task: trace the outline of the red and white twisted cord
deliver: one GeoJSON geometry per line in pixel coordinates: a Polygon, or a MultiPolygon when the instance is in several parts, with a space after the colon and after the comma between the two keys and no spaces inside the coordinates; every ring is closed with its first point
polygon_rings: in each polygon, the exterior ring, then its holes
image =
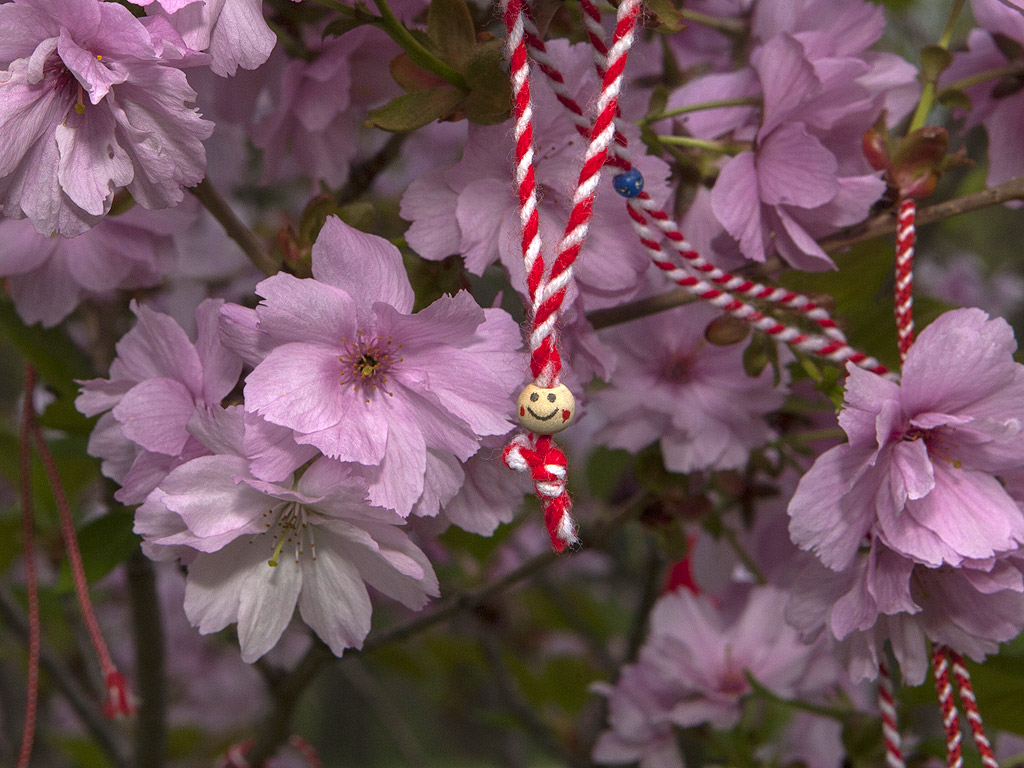
{"type": "Polygon", "coordinates": [[[895,266],[895,312],[900,360],[903,362],[914,340],[913,299],[913,263],[916,239],[916,204],[913,199],[907,198],[901,201],[898,209],[895,266]]]}
{"type": "Polygon", "coordinates": [[[984,768],[999,768],[991,743],[986,735],[984,726],[973,689],[970,674],[965,665],[963,657],[957,652],[947,647],[946,654],[950,662],[954,677],[956,681],[962,705],[984,768]]]}
{"type": "MultiPolygon", "coordinates": [[[[880,375],[891,375],[886,367],[877,360],[858,351],[842,340],[810,333],[766,315],[749,303],[737,298],[733,294],[690,272],[669,258],[639,208],[629,205],[630,216],[641,243],[654,263],[667,277],[699,298],[746,322],[776,340],[801,351],[839,363],[850,362],[880,375]]],[[[677,241],[670,240],[674,251],[685,257],[687,253],[693,253],[685,240],[677,241]]],[[[745,281],[739,287],[752,289],[756,284],[745,281]]],[[[761,286],[762,291],[769,290],[761,286]]]]}
{"type": "MultiPolygon", "coordinates": [[[[508,33],[506,50],[510,63],[516,149],[515,176],[523,230],[522,245],[531,313],[531,325],[527,340],[530,353],[530,366],[535,385],[548,389],[560,384],[561,361],[557,340],[557,328],[565,298],[573,277],[573,268],[589,230],[597,187],[612,144],[616,138],[615,117],[623,79],[622,75],[634,36],[641,0],[625,0],[619,5],[612,47],[608,52],[609,66],[603,76],[593,127],[588,124],[578,104],[572,112],[577,129],[589,139],[573,197],[573,205],[557,252],[549,270],[545,264],[539,230],[539,218],[533,162],[534,157],[529,45],[542,52],[539,64],[563,95],[568,93],[561,75],[553,65],[522,0],[504,0],[503,15],[508,33]]],[[[577,542],[576,527],[570,515],[572,505],[567,490],[567,458],[548,435],[540,437],[532,433],[515,437],[502,454],[508,467],[531,473],[537,495],[541,499],[548,531],[557,552],[577,542]]]]}
{"type": "Polygon", "coordinates": [[[901,736],[898,728],[897,715],[894,701],[892,681],[887,666],[883,662],[879,666],[878,689],[878,705],[881,713],[883,737],[886,754],[886,764],[888,768],[905,768],[902,752],[901,736]]]}
{"type": "Polygon", "coordinates": [[[536,494],[541,500],[545,523],[554,550],[560,552],[579,542],[576,525],[571,516],[571,501],[565,489],[567,480],[567,459],[549,435],[517,434],[503,451],[503,462],[512,470],[531,473],[536,494]]]}
{"type": "Polygon", "coordinates": [[[937,695],[941,711],[946,736],[947,768],[962,768],[963,764],[961,741],[962,737],[957,709],[954,699],[953,689],[949,677],[949,667],[944,646],[936,646],[932,652],[932,663],[937,695]]]}
{"type": "Polygon", "coordinates": [[[622,83],[622,74],[634,36],[641,0],[625,0],[620,4],[609,62],[596,103],[597,116],[592,126],[579,177],[572,198],[572,209],[550,270],[545,269],[538,235],[535,231],[536,198],[532,167],[532,108],[529,103],[529,66],[525,36],[526,15],[519,0],[510,0],[505,7],[505,21],[509,31],[508,50],[511,63],[515,115],[516,153],[516,177],[521,203],[521,219],[524,223],[523,248],[532,313],[528,344],[531,354],[531,368],[537,386],[550,387],[558,384],[561,365],[555,333],[567,290],[573,275],[573,267],[589,230],[597,186],[615,134],[614,120],[622,83]],[[536,258],[531,250],[535,243],[537,252],[536,258]]]}
{"type": "MultiPolygon", "coordinates": [[[[809,353],[840,363],[850,362],[880,375],[889,375],[887,368],[878,361],[852,348],[830,314],[804,295],[776,287],[770,287],[730,274],[709,263],[693,250],[673,221],[645,192],[628,201],[631,221],[642,243],[655,263],[665,271],[663,252],[659,244],[661,237],[648,226],[645,212],[661,232],[684,267],[673,279],[696,296],[767,332],[779,341],[789,344],[809,353]],[[733,292],[799,312],[819,326],[823,338],[767,317],[750,305],[735,298],[733,292]]],[[[582,132],[585,121],[582,110],[569,91],[557,66],[548,54],[530,21],[525,39],[542,71],[548,78],[559,102],[565,107],[578,130],[582,132]]],[[[599,75],[605,75],[604,33],[596,7],[587,0],[581,0],[589,37],[595,51],[595,64],[599,75]]],[[[610,148],[608,163],[627,170],[632,168],[625,138],[618,131],[610,148]]]]}
{"type": "Polygon", "coordinates": [[[520,222],[523,229],[521,244],[531,303],[535,305],[536,288],[543,279],[545,268],[541,253],[542,244],[539,231],[539,218],[533,160],[534,156],[532,114],[533,110],[530,89],[530,71],[528,51],[524,39],[524,17],[521,0],[507,0],[504,4],[503,15],[507,30],[506,53],[509,61],[514,113],[515,163],[514,174],[520,206],[520,222]]]}
{"type": "MultiPolygon", "coordinates": [[[[531,56],[543,74],[547,77],[549,84],[557,99],[567,111],[575,129],[583,138],[590,139],[592,124],[566,85],[564,77],[551,57],[544,42],[537,29],[527,6],[524,10],[525,40],[531,52],[531,56]]],[[[626,141],[617,130],[615,136],[615,146],[606,161],[607,164],[626,169],[630,167],[628,160],[621,159],[615,149],[626,141]]],[[[604,77],[603,67],[599,72],[602,81],[604,77]]]]}

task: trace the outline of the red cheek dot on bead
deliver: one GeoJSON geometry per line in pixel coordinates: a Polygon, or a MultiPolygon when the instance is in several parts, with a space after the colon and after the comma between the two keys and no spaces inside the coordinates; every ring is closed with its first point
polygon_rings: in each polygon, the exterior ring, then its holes
{"type": "Polygon", "coordinates": [[[519,410],[520,416],[525,416],[525,407],[521,406],[519,410]]]}
{"type": "Polygon", "coordinates": [[[562,415],[562,419],[563,423],[569,420],[572,415],[572,411],[563,408],[562,415]]]}

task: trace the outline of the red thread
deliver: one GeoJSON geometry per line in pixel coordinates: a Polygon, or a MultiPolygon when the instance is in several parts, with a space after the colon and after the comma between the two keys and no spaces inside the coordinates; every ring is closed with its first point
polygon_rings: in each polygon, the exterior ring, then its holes
{"type": "Polygon", "coordinates": [[[28,609],[28,657],[25,712],[17,768],[28,768],[34,742],[38,700],[38,684],[41,638],[38,581],[36,569],[34,545],[34,530],[31,477],[31,429],[34,417],[33,399],[36,377],[35,369],[30,365],[26,365],[23,411],[19,448],[20,470],[20,486],[24,561],[28,609]]]}
{"type": "Polygon", "coordinates": [[[130,716],[134,711],[133,698],[122,675],[118,671],[110,655],[94,612],[88,590],[88,585],[68,500],[54,460],[38,425],[33,419],[30,428],[54,497],[56,501],[61,524],[61,532],[69,562],[73,583],[86,628],[99,660],[106,684],[104,712],[108,717],[130,716]]]}
{"type": "MultiPolygon", "coordinates": [[[[692,249],[669,216],[652,201],[646,192],[628,201],[628,211],[641,242],[655,263],[667,273],[678,269],[662,259],[658,233],[647,227],[646,212],[687,268],[707,275],[712,282],[729,291],[752,296],[801,313],[817,324],[826,339],[801,333],[797,329],[779,324],[768,333],[781,342],[796,346],[802,350],[840,363],[848,361],[881,375],[890,375],[887,369],[878,361],[850,347],[840,329],[828,313],[805,296],[779,288],[767,287],[725,272],[704,260],[692,249]]],[[[689,277],[683,269],[669,276],[696,296],[759,328],[764,316],[749,305],[735,299],[730,294],[712,291],[707,283],[689,277]]],[[[525,41],[533,50],[541,70],[550,80],[560,103],[568,110],[579,131],[582,111],[564,85],[564,79],[551,60],[531,25],[525,41]]],[[[595,50],[595,67],[603,80],[606,72],[604,32],[600,22],[600,13],[590,0],[581,0],[588,35],[595,50]]],[[[628,156],[627,141],[617,130],[606,163],[627,170],[633,167],[628,156]]]]}
{"type": "Polygon", "coordinates": [[[552,545],[557,553],[578,542],[574,525],[570,516],[572,505],[571,500],[565,490],[567,471],[567,459],[549,435],[539,436],[530,433],[517,435],[503,451],[503,461],[510,469],[529,472],[534,483],[535,491],[541,501],[546,525],[552,545]]]}

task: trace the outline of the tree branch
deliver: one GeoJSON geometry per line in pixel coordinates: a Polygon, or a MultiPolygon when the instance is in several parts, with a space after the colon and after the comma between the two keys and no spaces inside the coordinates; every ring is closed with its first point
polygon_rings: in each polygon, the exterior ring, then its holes
{"type": "Polygon", "coordinates": [[[229,237],[236,242],[256,267],[266,275],[272,275],[279,271],[279,266],[276,260],[265,250],[263,245],[253,233],[238,217],[233,210],[208,179],[204,178],[202,182],[189,190],[222,226],[229,237]]]}
{"type": "Polygon", "coordinates": [[[165,664],[165,644],[153,563],[137,549],[127,561],[128,588],[135,646],[136,667],[135,671],[136,685],[140,698],[135,725],[134,768],[161,768],[165,765],[167,746],[165,664]]]}
{"type": "MultiPolygon", "coordinates": [[[[58,689],[78,716],[82,723],[116,768],[129,768],[129,763],[108,722],[101,714],[101,706],[77,681],[74,675],[53,650],[45,643],[41,645],[40,664],[47,672],[53,685],[58,689]]],[[[28,636],[28,625],[14,597],[4,588],[0,588],[0,616],[9,627],[25,641],[28,636]]]]}
{"type": "MultiPolygon", "coordinates": [[[[1024,176],[1019,176],[991,188],[919,209],[917,216],[918,226],[939,222],[949,218],[1013,200],[1024,200],[1024,176]]],[[[698,300],[692,293],[681,287],[618,306],[587,313],[587,318],[597,330],[668,310],[698,300]]],[[[822,248],[830,254],[842,251],[855,244],[896,233],[895,210],[878,215],[859,224],[848,227],[819,241],[822,248]]],[[[762,264],[753,264],[737,269],[733,273],[755,279],[766,279],[790,268],[776,256],[771,256],[762,264]]]]}
{"type": "MultiPolygon", "coordinates": [[[[300,698],[323,664],[336,659],[321,641],[315,639],[314,644],[299,663],[281,679],[274,689],[273,709],[263,722],[255,744],[246,757],[250,765],[259,766],[276,752],[291,734],[291,721],[300,698]]],[[[443,601],[440,607],[430,613],[416,617],[405,623],[375,634],[367,639],[362,648],[364,654],[415,635],[452,617],[462,611],[475,607],[564,557],[550,550],[527,560],[517,568],[493,581],[443,601]]],[[[640,508],[638,496],[624,504],[617,512],[599,523],[581,538],[598,547],[619,527],[637,514],[640,508]]]]}
{"type": "Polygon", "coordinates": [[[534,740],[562,764],[576,768],[591,768],[590,760],[573,752],[523,697],[502,656],[501,648],[493,634],[493,630],[480,626],[477,636],[493,682],[502,703],[524,727],[534,740]]]}
{"type": "MultiPolygon", "coordinates": [[[[959,215],[1013,200],[1024,200],[1024,176],[1019,176],[991,188],[919,209],[917,216],[917,226],[938,222],[959,215]]],[[[860,224],[849,227],[818,242],[826,252],[833,253],[843,250],[857,243],[869,240],[885,235],[894,234],[896,230],[896,221],[895,210],[878,215],[860,224]]]]}
{"type": "Polygon", "coordinates": [[[595,330],[597,330],[668,310],[679,306],[699,300],[694,294],[683,288],[677,288],[662,293],[617,306],[590,312],[585,315],[595,330]]]}

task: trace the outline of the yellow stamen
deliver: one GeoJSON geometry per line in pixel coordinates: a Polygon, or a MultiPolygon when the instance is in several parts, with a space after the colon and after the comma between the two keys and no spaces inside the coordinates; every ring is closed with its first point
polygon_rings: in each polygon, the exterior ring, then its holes
{"type": "Polygon", "coordinates": [[[272,556],[268,561],[268,565],[272,567],[277,567],[279,556],[282,550],[284,544],[290,533],[290,529],[286,527],[283,531],[278,541],[272,556]]]}

